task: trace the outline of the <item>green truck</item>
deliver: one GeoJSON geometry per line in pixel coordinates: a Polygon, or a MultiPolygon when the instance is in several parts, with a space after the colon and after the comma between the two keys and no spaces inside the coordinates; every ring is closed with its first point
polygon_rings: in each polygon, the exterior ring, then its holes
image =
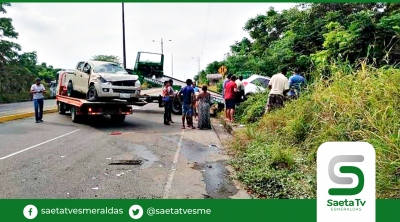
{"type": "MultiPolygon", "coordinates": [[[[182,81],[171,77],[165,76],[163,68],[164,66],[164,54],[157,53],[138,51],[134,69],[126,69],[128,73],[138,75],[141,83],[147,82],[152,87],[162,87],[165,81],[172,79],[174,83],[173,87],[174,91],[179,91],[182,87],[182,81]],[[181,84],[175,84],[179,82],[181,84]]],[[[174,114],[181,114],[181,105],[177,96],[174,100],[173,111],[174,114]]]]}

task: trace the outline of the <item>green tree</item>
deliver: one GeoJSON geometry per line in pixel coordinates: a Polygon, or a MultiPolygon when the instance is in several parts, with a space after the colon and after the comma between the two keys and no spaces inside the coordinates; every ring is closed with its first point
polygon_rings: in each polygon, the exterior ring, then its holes
{"type": "MultiPolygon", "coordinates": [[[[4,37],[11,39],[16,39],[18,38],[18,34],[12,24],[12,18],[0,17],[0,65],[3,66],[17,59],[18,55],[18,51],[22,50],[21,49],[20,45],[11,41],[5,40],[4,37]]],[[[0,1],[0,13],[5,14],[7,12],[5,8],[6,6],[10,6],[12,4],[8,3],[1,3],[0,1]]]]}
{"type": "Polygon", "coordinates": [[[92,60],[99,61],[103,61],[116,63],[120,65],[122,64],[121,60],[118,56],[112,55],[96,55],[92,57],[92,60]]]}

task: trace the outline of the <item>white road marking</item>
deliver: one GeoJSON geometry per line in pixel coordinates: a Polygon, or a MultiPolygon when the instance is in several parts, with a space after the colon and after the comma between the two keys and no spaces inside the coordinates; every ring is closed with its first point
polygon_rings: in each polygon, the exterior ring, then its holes
{"type": "Polygon", "coordinates": [[[165,187],[164,198],[165,199],[169,198],[170,192],[172,185],[173,179],[174,181],[174,176],[176,171],[176,167],[178,160],[180,152],[182,145],[182,141],[184,134],[184,130],[182,130],[181,135],[179,140],[177,149],[174,156],[173,165],[171,169],[171,172],[168,178],[168,179],[167,183],[165,187]]]}
{"type": "Polygon", "coordinates": [[[27,148],[14,153],[8,155],[0,158],[0,160],[3,160],[18,154],[29,150],[42,145],[50,142],[55,140],[66,136],[76,132],[80,130],[81,129],[78,129],[73,131],[62,135],[46,141],[33,146],[27,148]]]}

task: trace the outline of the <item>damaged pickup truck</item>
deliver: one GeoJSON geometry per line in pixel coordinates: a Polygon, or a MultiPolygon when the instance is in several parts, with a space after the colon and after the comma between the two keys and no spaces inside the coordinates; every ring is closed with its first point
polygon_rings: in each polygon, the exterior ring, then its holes
{"type": "Polygon", "coordinates": [[[126,70],[116,63],[100,61],[79,61],[73,74],[69,74],[67,78],[68,83],[67,88],[67,95],[70,97],[74,97],[85,96],[88,101],[94,101],[116,99],[121,99],[129,101],[138,101],[140,97],[141,85],[138,75],[130,75],[126,70]]]}

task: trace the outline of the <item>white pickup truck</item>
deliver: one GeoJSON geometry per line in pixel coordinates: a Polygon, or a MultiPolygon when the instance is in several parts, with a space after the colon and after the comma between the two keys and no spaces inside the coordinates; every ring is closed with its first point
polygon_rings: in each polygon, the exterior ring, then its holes
{"type": "Polygon", "coordinates": [[[141,86],[138,76],[129,74],[126,70],[116,63],[100,61],[94,61],[91,60],[87,61],[82,61],[78,62],[73,74],[69,74],[64,81],[67,85],[67,95],[71,97],[76,97],[78,94],[85,95],[87,100],[94,101],[112,99],[121,99],[129,101],[138,101],[140,96],[141,86]]]}

